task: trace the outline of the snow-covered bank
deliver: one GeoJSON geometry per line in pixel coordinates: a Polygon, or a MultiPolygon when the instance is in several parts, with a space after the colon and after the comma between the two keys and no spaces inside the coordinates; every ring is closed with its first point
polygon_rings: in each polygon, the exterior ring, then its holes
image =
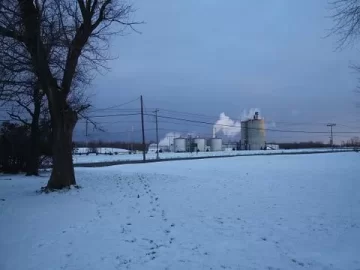
{"type": "MultiPolygon", "coordinates": [[[[205,157],[228,156],[235,156],[258,155],[285,154],[300,153],[310,153],[316,152],[320,153],[327,152],[333,150],[324,148],[322,149],[310,149],[288,150],[270,150],[262,151],[264,150],[244,151],[222,151],[216,152],[182,153],[175,153],[171,152],[167,153],[160,153],[159,155],[161,159],[173,159],[205,157]]],[[[83,155],[81,156],[77,155],[73,156],[74,164],[97,163],[105,162],[128,161],[139,161],[143,159],[142,154],[132,154],[110,155],[99,155],[91,154],[89,155],[83,155]]],[[[147,160],[155,160],[157,156],[156,157],[156,153],[148,153],[146,156],[147,160]]],[[[334,151],[343,151],[345,150],[352,151],[352,149],[334,149],[334,151]]]]}
{"type": "Polygon", "coordinates": [[[356,153],[264,157],[200,160],[189,162],[178,161],[148,164],[116,166],[104,168],[77,168],[76,172],[79,184],[84,188],[64,193],[36,194],[35,190],[46,183],[47,176],[37,178],[13,177],[9,181],[0,176],[0,270],[56,269],[250,269],[359,269],[360,230],[359,165],[360,156],[356,153]]]}

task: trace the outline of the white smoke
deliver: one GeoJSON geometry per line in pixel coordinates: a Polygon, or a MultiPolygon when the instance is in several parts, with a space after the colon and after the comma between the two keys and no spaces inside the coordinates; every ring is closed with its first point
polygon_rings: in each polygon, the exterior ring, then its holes
{"type": "Polygon", "coordinates": [[[241,130],[241,123],[242,122],[233,120],[223,112],[220,115],[219,120],[217,120],[213,127],[214,129],[214,133],[216,134],[222,132],[222,134],[226,136],[233,137],[239,134],[241,130]]]}
{"type": "Polygon", "coordinates": [[[169,132],[171,133],[167,133],[164,138],[159,141],[159,145],[162,146],[168,146],[173,145],[175,137],[176,138],[182,137],[181,136],[181,134],[177,132],[169,132]]]}
{"type": "Polygon", "coordinates": [[[260,109],[256,108],[252,108],[247,111],[245,108],[245,111],[244,109],[242,113],[241,120],[244,121],[249,120],[254,118],[255,113],[258,112],[259,114],[259,119],[262,119],[260,112],[260,109]]]}
{"type": "Polygon", "coordinates": [[[241,117],[241,121],[239,121],[235,120],[233,120],[223,112],[220,115],[219,120],[217,120],[213,127],[213,130],[214,134],[222,133],[224,135],[229,137],[233,137],[238,135],[241,131],[241,122],[242,121],[253,119],[256,112],[258,112],[259,114],[259,119],[262,119],[261,114],[260,116],[260,109],[256,108],[252,108],[248,110],[243,110],[241,117]]]}

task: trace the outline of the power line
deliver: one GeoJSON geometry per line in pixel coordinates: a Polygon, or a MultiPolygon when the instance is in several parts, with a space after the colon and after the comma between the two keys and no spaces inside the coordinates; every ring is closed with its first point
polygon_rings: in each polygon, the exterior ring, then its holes
{"type": "MultiPolygon", "coordinates": [[[[130,132],[139,133],[143,132],[141,131],[143,130],[134,130],[132,131],[129,130],[125,131],[108,131],[98,132],[94,132],[88,135],[91,136],[103,134],[126,134],[130,132]]],[[[156,129],[154,128],[150,129],[145,129],[145,131],[156,131],[156,129]]],[[[158,130],[162,130],[164,129],[160,129],[158,130]]]]}
{"type": "MultiPolygon", "coordinates": [[[[323,131],[314,131],[294,130],[287,130],[275,129],[267,128],[266,131],[278,132],[297,133],[316,134],[326,134],[329,132],[323,131]]],[[[169,119],[186,122],[203,124],[208,125],[214,125],[214,123],[212,123],[204,121],[194,120],[183,118],[174,117],[158,115],[158,118],[169,119]]],[[[357,134],[360,132],[336,132],[336,134],[357,134]]],[[[216,124],[219,126],[226,127],[237,127],[239,126],[233,125],[216,124]]],[[[260,130],[260,128],[252,128],[248,127],[248,129],[260,130]]],[[[150,115],[154,116],[154,114],[147,114],[150,115]]]]}
{"type": "Polygon", "coordinates": [[[109,110],[121,107],[129,104],[139,100],[140,98],[141,97],[137,97],[137,98],[123,103],[121,104],[111,106],[106,108],[102,108],[94,110],[91,112],[96,112],[109,110]]]}
{"type": "MultiPolygon", "coordinates": [[[[266,122],[269,123],[283,124],[290,125],[317,125],[322,126],[327,124],[328,123],[322,122],[295,122],[281,121],[277,121],[269,119],[265,119],[266,122]]],[[[212,116],[203,114],[184,112],[174,110],[164,109],[160,108],[159,110],[172,114],[176,113],[182,115],[197,116],[205,118],[213,119],[214,118],[219,118],[219,116],[212,116]]],[[[359,129],[359,133],[360,131],[360,127],[352,127],[344,125],[340,125],[342,126],[355,129],[359,129]]],[[[239,121],[239,117],[234,117],[228,116],[232,119],[234,119],[234,121],[239,121]]],[[[343,122],[346,123],[360,123],[357,121],[353,121],[351,122],[343,122]]]]}
{"type": "Polygon", "coordinates": [[[109,117],[124,116],[131,116],[140,115],[140,113],[129,113],[127,114],[113,114],[101,115],[89,116],[89,118],[98,118],[109,117]]]}
{"type": "Polygon", "coordinates": [[[191,116],[197,116],[205,118],[210,118],[208,119],[212,118],[210,119],[217,118],[215,119],[219,118],[219,114],[218,116],[213,116],[201,114],[196,113],[182,112],[174,110],[163,109],[159,109],[159,110],[171,113],[175,114],[174,113],[186,115],[191,116]]]}

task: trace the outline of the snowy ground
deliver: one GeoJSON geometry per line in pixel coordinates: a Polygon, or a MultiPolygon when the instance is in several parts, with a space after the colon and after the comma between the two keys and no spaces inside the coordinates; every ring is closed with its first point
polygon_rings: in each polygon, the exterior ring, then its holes
{"type": "Polygon", "coordinates": [[[0,270],[87,269],[247,269],[321,269],[360,270],[360,180],[360,155],[356,153],[339,153],[337,154],[239,157],[224,159],[185,161],[116,166],[103,168],[76,168],[78,183],[84,188],[67,192],[47,194],[36,194],[35,190],[46,183],[47,175],[37,178],[0,176],[0,270]]]}
{"type": "MultiPolygon", "coordinates": [[[[262,155],[278,153],[283,153],[314,152],[326,152],[332,149],[323,148],[321,149],[310,149],[288,150],[270,150],[262,151],[264,150],[244,151],[224,151],[214,152],[184,153],[159,153],[161,159],[167,159],[186,158],[197,157],[220,156],[227,156],[250,155],[262,155]]],[[[74,155],[73,159],[75,164],[92,163],[107,162],[124,161],[133,161],[142,160],[143,158],[142,154],[133,154],[123,153],[118,155],[104,155],[100,154],[98,155],[94,154],[84,155],[74,155]]],[[[156,153],[148,153],[146,156],[147,160],[152,160],[156,159],[156,153]]],[[[336,149],[333,151],[342,151],[345,149],[336,149]]]]}

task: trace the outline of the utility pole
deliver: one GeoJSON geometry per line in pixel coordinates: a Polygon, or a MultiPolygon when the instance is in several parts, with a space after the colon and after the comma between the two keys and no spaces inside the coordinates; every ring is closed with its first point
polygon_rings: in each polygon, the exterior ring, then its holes
{"type": "Polygon", "coordinates": [[[159,144],[158,129],[158,112],[159,110],[157,109],[153,112],[155,113],[156,129],[156,135],[157,147],[156,154],[157,152],[156,158],[159,159],[159,144]]]}
{"type": "Polygon", "coordinates": [[[133,137],[134,130],[134,126],[132,126],[131,135],[131,152],[134,152],[133,147],[134,135],[133,137]]]}
{"type": "Polygon", "coordinates": [[[131,148],[131,144],[130,131],[128,131],[128,148],[130,153],[132,154],[131,148]]]}
{"type": "Polygon", "coordinates": [[[333,127],[337,125],[334,123],[330,123],[326,125],[329,127],[330,127],[330,144],[333,149],[333,127]]]}
{"type": "Polygon", "coordinates": [[[85,133],[86,137],[86,147],[88,147],[88,119],[86,119],[86,135],[85,133]]]}
{"type": "Polygon", "coordinates": [[[146,160],[146,147],[145,138],[144,121],[144,114],[143,97],[141,94],[140,98],[141,104],[141,118],[142,132],[142,136],[143,152],[143,162],[147,161],[146,160]]]}

